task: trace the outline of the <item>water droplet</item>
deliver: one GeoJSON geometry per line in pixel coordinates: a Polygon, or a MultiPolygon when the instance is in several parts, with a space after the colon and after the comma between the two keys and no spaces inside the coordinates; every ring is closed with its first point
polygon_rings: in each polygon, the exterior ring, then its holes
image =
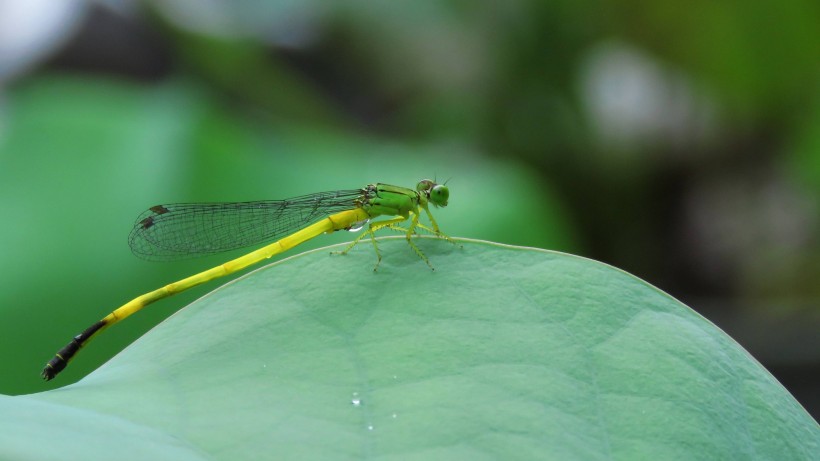
{"type": "Polygon", "coordinates": [[[361,230],[364,226],[368,224],[370,220],[366,219],[367,220],[360,221],[352,224],[345,230],[352,232],[357,232],[361,230]]]}

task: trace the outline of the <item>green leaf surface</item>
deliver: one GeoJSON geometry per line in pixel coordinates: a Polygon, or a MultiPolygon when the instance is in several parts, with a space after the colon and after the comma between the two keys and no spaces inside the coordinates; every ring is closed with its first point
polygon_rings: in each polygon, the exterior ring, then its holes
{"type": "Polygon", "coordinates": [[[417,240],[437,270],[431,271],[400,238],[379,239],[384,258],[377,272],[371,271],[376,258],[365,243],[346,256],[330,255],[327,248],[301,254],[260,269],[218,289],[175,314],[86,378],[64,388],[30,395],[0,398],[0,459],[227,459],[554,459],[558,460],[637,459],[812,459],[820,448],[820,428],[784,388],[734,341],[701,316],[654,287],[608,265],[560,253],[465,240],[462,248],[434,238],[417,240]]]}

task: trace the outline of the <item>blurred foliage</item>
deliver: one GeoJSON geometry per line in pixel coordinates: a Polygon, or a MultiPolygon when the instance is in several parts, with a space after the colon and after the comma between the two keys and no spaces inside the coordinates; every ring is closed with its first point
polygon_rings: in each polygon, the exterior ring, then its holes
{"type": "MultiPolygon", "coordinates": [[[[172,1],[73,3],[43,10],[26,23],[9,8],[0,18],[6,50],[21,50],[10,60],[0,51],[0,195],[6,224],[0,230],[4,244],[1,347],[16,351],[0,381],[0,393],[39,390],[35,372],[65,338],[133,296],[223,259],[166,265],[146,264],[130,256],[124,242],[133,218],[144,208],[164,201],[273,199],[379,181],[411,185],[423,177],[451,178],[452,205],[436,214],[449,234],[571,251],[616,265],[661,287],[715,320],[770,368],[793,392],[816,395],[820,345],[817,339],[820,262],[820,83],[820,5],[813,0],[752,4],[740,1],[681,3],[642,0],[469,2],[463,1],[218,1],[195,5],[172,1]],[[783,326],[776,334],[767,327],[774,322],[783,326]]],[[[162,305],[101,339],[67,379],[77,379],[195,294],[162,305]]],[[[351,237],[336,234],[313,243],[321,245],[351,237]]]]}

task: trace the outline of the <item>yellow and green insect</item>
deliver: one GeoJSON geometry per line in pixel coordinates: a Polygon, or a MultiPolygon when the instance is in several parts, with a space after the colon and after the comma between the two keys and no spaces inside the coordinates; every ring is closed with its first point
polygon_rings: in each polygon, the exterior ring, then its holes
{"type": "Polygon", "coordinates": [[[356,230],[367,227],[342,253],[346,253],[364,237],[369,235],[376,251],[378,268],[381,257],[374,235],[375,231],[386,227],[404,232],[413,251],[432,268],[427,258],[411,239],[419,228],[452,242],[441,232],[428,206],[443,207],[448,204],[449,188],[430,180],[421,180],[414,189],[377,183],[358,189],[316,193],[286,200],[225,203],[172,204],[154,206],[139,216],[129,237],[129,244],[134,254],[147,260],[175,260],[221,252],[279,239],[259,249],[220,265],[139,296],[118,308],[76,336],[46,364],[41,374],[46,381],[54,378],[89,340],[104,329],[124,319],[152,303],[212,280],[236,272],[287,250],[321,234],[342,230],[356,230]],[[427,227],[418,221],[422,210],[428,215],[431,227],[427,227]],[[370,220],[386,215],[393,218],[374,222],[370,220]],[[399,226],[409,219],[408,227],[399,226]]]}

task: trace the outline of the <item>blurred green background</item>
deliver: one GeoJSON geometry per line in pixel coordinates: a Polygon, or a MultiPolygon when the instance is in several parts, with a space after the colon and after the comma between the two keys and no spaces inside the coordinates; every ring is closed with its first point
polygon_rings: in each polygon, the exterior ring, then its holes
{"type": "MultiPolygon", "coordinates": [[[[411,186],[424,177],[450,181],[451,205],[436,215],[447,234],[566,251],[603,261],[641,277],[693,307],[739,341],[785,385],[816,419],[820,411],[820,203],[820,4],[814,0],[778,2],[549,1],[317,1],[74,1],[0,2],[0,279],[0,394],[35,392],[76,381],[177,309],[216,286],[203,287],[150,308],[96,340],[55,383],[43,384],[37,376],[43,364],[76,333],[134,296],[215,264],[233,255],[175,263],[148,263],[131,256],[125,240],[136,216],[150,205],[172,202],[272,199],[381,182],[411,186]]],[[[339,233],[311,241],[307,249],[353,238],[351,234],[339,233]]],[[[433,293],[420,295],[423,302],[436,300],[433,293]]]]}

